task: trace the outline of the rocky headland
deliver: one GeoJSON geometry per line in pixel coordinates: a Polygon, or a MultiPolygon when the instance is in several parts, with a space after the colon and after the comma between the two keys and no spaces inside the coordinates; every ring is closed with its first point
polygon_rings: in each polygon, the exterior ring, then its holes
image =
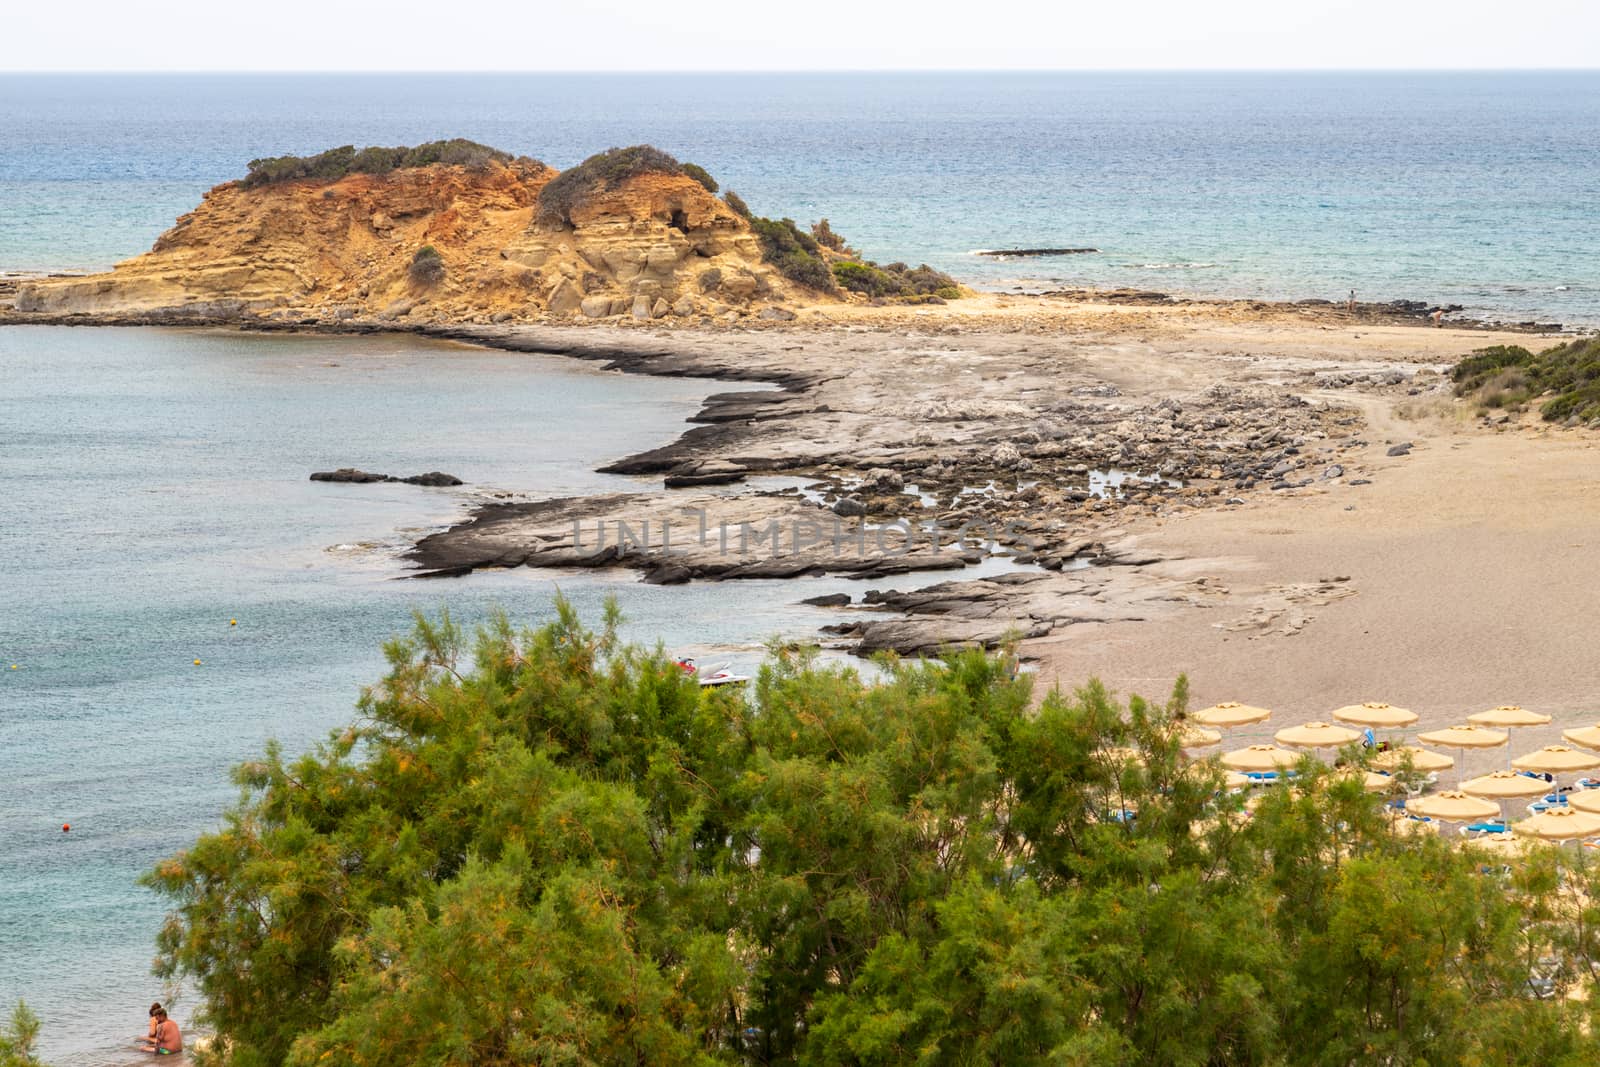
{"type": "Polygon", "coordinates": [[[145,253],[99,275],[19,280],[0,299],[10,320],[148,323],[382,325],[536,320],[789,319],[785,304],[838,302],[887,286],[901,297],[935,301],[934,290],[957,296],[949,277],[897,264],[883,269],[852,254],[822,222],[817,237],[786,220],[762,219],[702,170],[646,146],[609,150],[566,172],[467,141],[399,149],[336,149],[318,156],[256,160],[246,178],[214,187],[145,253]]]}
{"type": "MultiPolygon", "coordinates": [[[[1206,657],[1218,652],[1194,628],[1223,641],[1298,637],[1335,604],[1379,597],[1360,565],[1275,563],[1269,577],[1223,540],[1170,536],[1171,529],[1226,529],[1245,543],[1299,514],[1383,522],[1364,510],[1397,471],[1428,471],[1471,433],[1501,434],[1519,422],[1503,410],[1470,425],[1447,372],[1469,350],[1521,342],[1544,326],[1420,328],[1443,309],[1420,301],[1367,304],[1195,300],[1148,292],[967,293],[933,270],[867,262],[826,226],[762,219],[698,168],[642,148],[605,152],[566,172],[457,141],[437,146],[255,161],[247,178],[215,188],[146,254],[97,276],[10,280],[0,288],[0,323],[207,324],[261,330],[404,331],[512,351],[571,355],[626,373],[714,378],[747,386],[712,395],[681,438],[604,468],[658,483],[602,496],[551,501],[480,496],[469,519],[421,540],[409,555],[419,577],[445,577],[487,567],[627,567],[654,583],[839,574],[863,581],[830,629],[843,647],[911,653],[1025,637],[1030,654],[1065,663],[1107,633],[1179,633],[1206,657]],[[945,569],[950,581],[897,591],[896,575],[945,569]]],[[[327,480],[388,480],[391,476],[351,470],[318,473],[327,480]]],[[[1469,487],[1471,480],[1447,469],[1432,477],[1469,487]]],[[[436,473],[408,480],[447,486],[456,479],[436,473]]],[[[1118,652],[1093,670],[1117,678],[1118,652]]],[[[1004,254],[1064,254],[1078,250],[1039,248],[1004,254]]]]}

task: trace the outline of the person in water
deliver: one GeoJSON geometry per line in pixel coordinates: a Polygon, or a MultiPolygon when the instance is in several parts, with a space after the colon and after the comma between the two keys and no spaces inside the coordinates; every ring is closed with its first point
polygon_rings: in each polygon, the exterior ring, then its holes
{"type": "Polygon", "coordinates": [[[171,1055],[182,1051],[182,1039],[178,1025],[159,1004],[152,1005],[152,1031],[143,1050],[158,1055],[171,1055]]]}

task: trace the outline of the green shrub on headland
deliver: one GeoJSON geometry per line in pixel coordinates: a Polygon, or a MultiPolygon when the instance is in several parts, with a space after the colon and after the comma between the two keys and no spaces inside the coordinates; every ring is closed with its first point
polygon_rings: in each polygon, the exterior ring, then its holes
{"type": "Polygon", "coordinates": [[[692,164],[682,164],[671,155],[650,145],[635,145],[625,148],[612,148],[589,157],[581,163],[562,172],[542,188],[540,194],[540,218],[547,223],[571,224],[573,210],[595,192],[612,189],[629,179],[646,173],[689,174],[714,193],[717,184],[704,169],[692,164]]]}
{"type": "Polygon", "coordinates": [[[836,288],[834,277],[814,238],[799,228],[791,218],[776,220],[760,217],[751,217],[749,222],[761,245],[764,261],[769,263],[789,280],[821,292],[833,292],[836,288]]]}
{"type": "Polygon", "coordinates": [[[1561,422],[1573,417],[1585,423],[1600,419],[1600,336],[1569,341],[1535,354],[1520,346],[1495,346],[1478,351],[1460,361],[1452,372],[1456,396],[1473,396],[1485,407],[1518,407],[1540,397],[1547,397],[1540,410],[1544,420],[1561,422]]]}
{"type": "Polygon", "coordinates": [[[1600,1054],[1596,998],[1575,999],[1600,959],[1591,909],[1600,881],[1588,852],[1538,851],[1514,870],[1434,834],[1397,835],[1359,779],[1331,776],[1308,760],[1246,815],[1212,763],[1186,764],[1177,745],[1184,684],[1165,705],[1116,703],[1100,685],[1034,702],[1007,659],[969,651],[932,666],[890,665],[882,682],[777,649],[747,693],[704,691],[668,658],[620,645],[614,612],[594,634],[562,603],[555,623],[525,633],[498,619],[471,641],[446,617],[387,647],[389,675],[362,696],[358,722],[294,760],[273,748],[235,773],[246,794],[221,827],[157,866],[147,879],[175,908],[160,936],[160,973],[187,977],[236,1065],[351,1063],[861,1064],[1592,1064],[1600,1054]]]}
{"type": "Polygon", "coordinates": [[[680,164],[682,172],[697,181],[712,194],[716,194],[719,190],[719,186],[716,180],[702,167],[696,164],[686,162],[680,164]]]}
{"type": "Polygon", "coordinates": [[[358,151],[350,144],[305,157],[289,155],[252,160],[248,165],[248,175],[239,183],[247,189],[280,182],[303,179],[331,181],[356,173],[385,174],[396,170],[441,164],[480,167],[492,162],[510,163],[514,158],[511,154],[460,138],[430,142],[413,147],[368,147],[358,151]]]}
{"type": "Polygon", "coordinates": [[[936,297],[940,299],[960,298],[961,291],[951,277],[924,264],[910,269],[903,262],[882,266],[870,261],[845,261],[833,263],[832,271],[838,283],[844,289],[877,298],[900,298],[914,301],[919,298],[936,297]]]}

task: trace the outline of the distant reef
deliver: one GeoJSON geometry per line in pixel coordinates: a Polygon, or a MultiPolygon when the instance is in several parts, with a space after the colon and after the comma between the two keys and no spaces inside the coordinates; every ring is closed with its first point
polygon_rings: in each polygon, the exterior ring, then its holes
{"type": "Polygon", "coordinates": [[[787,305],[835,302],[940,302],[964,293],[951,278],[930,268],[866,261],[822,220],[808,227],[756,216],[733,191],[723,192],[707,170],[647,145],[609,149],[562,173],[533,159],[459,139],[396,148],[344,146],[310,156],[281,156],[253,160],[245,177],[213,188],[145,253],[99,275],[45,278],[18,285],[9,318],[181,322],[444,323],[566,319],[789,318],[787,305]]]}

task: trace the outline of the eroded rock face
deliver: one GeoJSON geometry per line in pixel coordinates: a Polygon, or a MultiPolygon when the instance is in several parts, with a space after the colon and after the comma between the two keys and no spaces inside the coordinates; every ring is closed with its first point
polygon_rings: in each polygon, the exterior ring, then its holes
{"type": "Polygon", "coordinates": [[[376,175],[356,174],[331,182],[306,179],[246,189],[232,182],[214,188],[146,253],[95,277],[42,279],[19,288],[16,310],[51,315],[149,315],[178,320],[246,320],[257,317],[339,321],[404,317],[408,322],[628,316],[643,321],[694,313],[702,274],[716,267],[726,280],[715,298],[733,304],[823,299],[788,282],[761,261],[760,248],[746,221],[685,175],[643,174],[595,193],[573,210],[570,225],[540,220],[537,196],[557,172],[527,161],[476,168],[440,165],[376,175]],[[444,279],[420,282],[408,268],[424,245],[437,250],[444,279]]]}

